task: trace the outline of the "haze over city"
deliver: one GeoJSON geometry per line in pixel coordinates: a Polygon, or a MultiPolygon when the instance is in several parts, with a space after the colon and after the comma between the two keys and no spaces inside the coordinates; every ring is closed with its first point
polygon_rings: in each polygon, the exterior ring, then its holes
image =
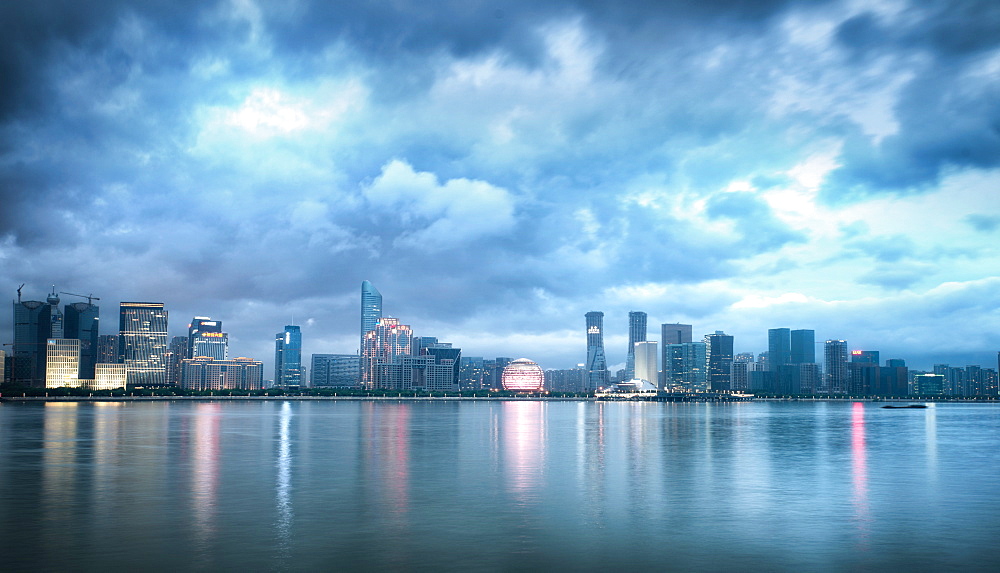
{"type": "MultiPolygon", "coordinates": [[[[721,329],[734,336],[736,352],[767,350],[767,328],[815,328],[817,340],[836,337],[926,370],[934,363],[995,365],[1000,344],[1000,133],[1000,9],[995,2],[734,2],[690,3],[490,2],[344,4],[306,1],[286,4],[235,2],[6,3],[0,7],[0,172],[1,290],[40,300],[52,289],[99,296],[105,334],[113,334],[119,301],[162,301],[170,312],[170,335],[181,335],[194,315],[223,320],[234,353],[271,361],[275,334],[286,324],[302,325],[303,354],[357,352],[359,283],[370,279],[384,294],[384,310],[423,334],[451,342],[467,356],[529,356],[545,368],[568,368],[585,360],[584,312],[603,310],[609,366],[624,362],[629,310],[648,312],[651,340],[662,322],[692,323],[696,337],[721,329]]],[[[11,314],[3,312],[0,331],[11,333],[11,314]]]]}

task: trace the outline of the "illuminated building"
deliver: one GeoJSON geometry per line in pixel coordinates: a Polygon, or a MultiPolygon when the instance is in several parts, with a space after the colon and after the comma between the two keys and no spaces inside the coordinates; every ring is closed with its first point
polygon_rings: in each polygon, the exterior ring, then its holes
{"type": "Polygon", "coordinates": [[[312,387],[354,387],[359,385],[360,377],[360,355],[332,354],[312,354],[310,371],[312,387]]]}
{"type": "Polygon", "coordinates": [[[655,386],[659,384],[658,362],[657,341],[639,341],[634,344],[635,365],[633,378],[647,381],[655,386]]]}
{"type": "Polygon", "coordinates": [[[191,358],[199,356],[211,357],[217,360],[228,360],[228,335],[222,331],[222,323],[207,317],[194,317],[189,325],[187,341],[188,346],[185,358],[191,358]]]}
{"type": "Polygon", "coordinates": [[[825,343],[825,390],[831,394],[846,394],[850,378],[848,370],[848,353],[846,340],[827,340],[825,343]]]}
{"type": "Polygon", "coordinates": [[[937,396],[944,395],[945,376],[940,374],[919,374],[914,377],[913,394],[921,396],[937,396]]]}
{"type": "Polygon", "coordinates": [[[112,390],[126,387],[126,368],[124,364],[108,363],[97,363],[95,366],[95,378],[92,383],[83,384],[93,390],[112,390]]]}
{"type": "Polygon", "coordinates": [[[502,375],[502,386],[504,390],[515,392],[541,392],[544,388],[545,375],[540,366],[533,361],[526,358],[521,358],[513,361],[504,368],[502,375]]]}
{"type": "Polygon", "coordinates": [[[79,379],[93,379],[95,375],[95,366],[97,359],[99,328],[99,306],[88,303],[80,302],[66,305],[64,317],[64,338],[71,339],[78,339],[80,342],[79,379]]]}
{"type": "Polygon", "coordinates": [[[134,386],[165,386],[167,382],[166,375],[166,363],[168,314],[162,303],[148,302],[120,302],[119,352],[126,367],[127,384],[134,386]]]}
{"type": "Polygon", "coordinates": [[[604,313],[599,311],[586,312],[587,346],[588,391],[595,391],[608,385],[608,373],[603,341],[603,321],[604,313]]]}
{"type": "Polygon", "coordinates": [[[412,329],[407,325],[400,324],[398,318],[384,317],[378,319],[373,329],[366,333],[363,342],[361,363],[362,382],[365,387],[372,388],[394,388],[399,387],[388,371],[384,368],[376,374],[376,367],[380,365],[389,365],[397,362],[396,357],[413,355],[412,341],[413,337],[412,329]]]}
{"type": "Polygon", "coordinates": [[[732,389],[731,373],[733,361],[733,350],[734,340],[733,336],[725,334],[721,331],[717,331],[713,334],[707,335],[703,338],[706,346],[706,368],[708,388],[713,391],[728,390],[732,389]]]}
{"type": "Polygon", "coordinates": [[[285,388],[299,388],[302,384],[303,376],[301,358],[301,352],[302,344],[300,326],[286,325],[283,331],[275,335],[275,370],[274,385],[285,388]]]}
{"type": "Polygon", "coordinates": [[[80,362],[80,351],[81,345],[78,339],[51,338],[47,340],[46,351],[46,369],[45,388],[80,387],[79,377],[80,362]]]}
{"type": "Polygon", "coordinates": [[[389,362],[381,362],[374,365],[371,370],[372,380],[372,387],[383,389],[407,390],[442,391],[457,391],[458,387],[454,381],[454,366],[450,359],[444,359],[440,364],[434,355],[397,355],[389,362]]]}
{"type": "Polygon", "coordinates": [[[181,384],[183,388],[198,391],[240,389],[238,390],[258,390],[263,388],[263,366],[262,362],[243,357],[236,358],[232,360],[216,360],[210,357],[200,356],[194,358],[181,360],[181,384]]]}
{"type": "Polygon", "coordinates": [[[113,334],[111,335],[98,335],[98,347],[95,360],[96,363],[114,364],[121,363],[121,359],[119,353],[119,348],[118,335],[113,334]]]}
{"type": "MultiPolygon", "coordinates": [[[[635,343],[646,341],[647,337],[647,313],[638,311],[633,311],[629,313],[629,339],[626,359],[625,380],[630,380],[636,377],[635,366],[635,343]]],[[[656,383],[656,379],[650,381],[656,383]]]]}
{"type": "Polygon", "coordinates": [[[180,385],[181,371],[181,361],[187,357],[188,349],[188,342],[189,338],[186,336],[176,336],[171,338],[166,355],[167,373],[167,384],[173,386],[180,385]]]}

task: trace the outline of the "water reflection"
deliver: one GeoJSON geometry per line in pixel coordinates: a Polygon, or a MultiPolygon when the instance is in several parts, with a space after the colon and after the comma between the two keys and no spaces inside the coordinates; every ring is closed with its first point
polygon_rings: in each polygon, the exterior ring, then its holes
{"type": "Polygon", "coordinates": [[[525,505],[537,500],[538,491],[544,478],[544,446],[546,438],[545,421],[545,403],[530,401],[507,401],[502,403],[504,459],[503,466],[507,475],[505,483],[519,505],[525,505]]]}
{"type": "Polygon", "coordinates": [[[860,534],[860,539],[865,546],[867,542],[870,522],[870,511],[868,495],[868,475],[866,446],[865,407],[864,403],[856,402],[852,404],[851,421],[851,444],[852,478],[853,487],[852,504],[854,508],[854,521],[860,534]]]}
{"type": "Polygon", "coordinates": [[[290,494],[291,484],[291,443],[289,429],[292,412],[290,402],[284,401],[281,407],[279,417],[279,425],[278,448],[276,463],[277,471],[276,496],[276,504],[278,513],[277,532],[281,552],[283,557],[287,557],[289,553],[290,532],[293,516],[290,494]]]}
{"type": "Polygon", "coordinates": [[[213,541],[216,527],[215,523],[217,510],[217,492],[219,480],[220,431],[221,403],[198,403],[195,410],[194,445],[194,454],[192,484],[193,519],[197,543],[204,548],[209,547],[213,541]]]}
{"type": "MultiPolygon", "coordinates": [[[[76,474],[78,407],[77,402],[46,402],[44,410],[42,495],[45,520],[56,523],[70,523],[78,478],[76,474]]],[[[78,532],[68,531],[49,531],[56,537],[73,536],[78,532]]]]}

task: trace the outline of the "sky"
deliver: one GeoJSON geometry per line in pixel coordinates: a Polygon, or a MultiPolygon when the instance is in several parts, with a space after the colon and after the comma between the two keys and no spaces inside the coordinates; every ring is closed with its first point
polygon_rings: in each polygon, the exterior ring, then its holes
{"type": "MultiPolygon", "coordinates": [[[[22,282],[24,298],[42,300],[51,289],[100,297],[104,335],[116,332],[118,301],[158,301],[169,310],[171,335],[182,335],[194,315],[222,320],[233,354],[273,362],[274,334],[290,323],[302,326],[304,353],[356,353],[360,334],[360,283],[367,278],[383,293],[385,314],[412,326],[415,334],[452,342],[467,356],[531,357],[544,368],[569,368],[586,360],[585,312],[603,310],[608,364],[625,362],[628,311],[647,311],[651,340],[659,340],[659,323],[692,323],[696,338],[719,329],[735,336],[735,352],[764,352],[769,328],[801,328],[929,370],[934,363],[997,365],[1000,327],[1000,5],[995,0],[915,1],[716,0],[712,2],[478,1],[76,1],[0,2],[0,286],[14,300],[22,282]]],[[[4,342],[12,338],[12,315],[0,312],[4,342]]]]}

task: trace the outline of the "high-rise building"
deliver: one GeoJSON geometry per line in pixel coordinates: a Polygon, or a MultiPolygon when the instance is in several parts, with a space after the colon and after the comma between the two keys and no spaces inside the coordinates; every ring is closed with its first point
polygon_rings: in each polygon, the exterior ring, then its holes
{"type": "Polygon", "coordinates": [[[228,335],[222,331],[222,322],[206,317],[194,317],[189,325],[187,341],[188,346],[184,358],[193,358],[197,356],[211,357],[217,360],[228,360],[228,335]]]}
{"type": "Polygon", "coordinates": [[[312,354],[311,361],[311,387],[355,387],[359,385],[360,379],[360,355],[332,354],[312,354]]]}
{"type": "Polygon", "coordinates": [[[165,386],[167,382],[166,369],[166,362],[168,323],[168,315],[163,303],[149,302],[120,302],[119,352],[126,367],[127,384],[134,386],[165,386]]]}
{"type": "Polygon", "coordinates": [[[363,280],[361,290],[361,342],[359,348],[359,352],[364,346],[366,334],[374,329],[382,316],[383,308],[383,301],[381,293],[367,280],[363,280]]]}
{"type": "Polygon", "coordinates": [[[850,377],[848,369],[848,353],[846,340],[826,340],[825,345],[824,390],[831,394],[847,394],[850,377]]]}
{"type": "Polygon", "coordinates": [[[361,361],[362,384],[368,388],[399,388],[403,384],[386,378],[393,374],[384,368],[382,373],[375,372],[378,365],[387,365],[399,363],[398,358],[414,355],[412,329],[407,325],[401,324],[398,318],[383,317],[378,319],[373,329],[367,332],[364,339],[363,350],[361,361]]]}
{"type": "Polygon", "coordinates": [[[109,335],[98,335],[98,347],[96,357],[96,363],[113,364],[118,364],[122,363],[119,351],[119,337],[116,333],[109,335]]]}
{"type": "Polygon", "coordinates": [[[944,395],[945,376],[938,374],[918,374],[914,376],[913,389],[913,394],[923,396],[937,396],[944,395]]]}
{"type": "Polygon", "coordinates": [[[663,366],[665,382],[664,391],[687,391],[702,392],[706,390],[707,384],[707,375],[706,371],[707,359],[707,350],[705,342],[689,342],[685,343],[667,345],[667,361],[663,366]]]}
{"type": "Polygon", "coordinates": [[[19,288],[17,301],[13,303],[14,335],[11,359],[11,383],[16,386],[45,387],[46,354],[47,339],[52,338],[51,305],[40,301],[22,301],[19,288]]]}
{"type": "Polygon", "coordinates": [[[608,386],[609,378],[603,343],[603,321],[604,313],[599,311],[586,312],[587,351],[588,391],[592,391],[608,386]]]}
{"type": "Polygon", "coordinates": [[[303,376],[303,370],[301,360],[301,354],[302,344],[300,326],[286,325],[283,331],[275,335],[275,366],[274,385],[285,388],[298,388],[302,386],[303,376]]]}
{"type": "Polygon", "coordinates": [[[47,340],[46,351],[46,388],[77,387],[81,386],[79,376],[81,347],[80,340],[76,339],[52,338],[47,340]]]}
{"type": "MultiPolygon", "coordinates": [[[[636,378],[635,367],[635,343],[646,341],[647,337],[647,313],[639,311],[631,311],[629,314],[629,339],[627,351],[624,381],[628,381],[636,378]]],[[[657,380],[648,380],[655,384],[657,380]]]]}
{"type": "Polygon", "coordinates": [[[732,335],[727,335],[722,331],[717,331],[713,334],[709,334],[704,337],[706,348],[706,367],[708,388],[713,391],[727,391],[732,389],[731,373],[734,356],[734,339],[732,335]]]}
{"type": "Polygon", "coordinates": [[[791,348],[790,329],[786,328],[768,329],[768,370],[774,372],[779,371],[779,366],[791,363],[791,348]]]}
{"type": "Polygon", "coordinates": [[[89,303],[79,302],[66,305],[64,317],[64,337],[68,339],[76,339],[80,341],[79,379],[94,379],[99,340],[99,306],[89,303]]]}
{"type": "Polygon", "coordinates": [[[658,360],[657,341],[637,341],[634,346],[635,365],[633,378],[646,381],[659,387],[658,360]]]}
{"type": "Polygon", "coordinates": [[[461,368],[461,349],[453,347],[451,343],[445,343],[437,342],[435,338],[435,342],[427,344],[422,342],[418,350],[418,355],[429,355],[435,357],[435,364],[451,364],[453,369],[453,376],[452,389],[456,391],[460,389],[461,368]]]}
{"type": "Polygon", "coordinates": [[[176,386],[180,385],[182,372],[181,365],[183,360],[188,357],[188,343],[189,337],[185,336],[176,336],[171,338],[166,355],[167,373],[167,384],[171,386],[176,386]]]}
{"type": "Polygon", "coordinates": [[[667,371],[670,358],[668,355],[668,346],[675,344],[689,343],[693,341],[692,334],[693,330],[692,325],[676,323],[666,323],[661,325],[661,357],[660,361],[662,369],[659,384],[661,388],[667,385],[666,371],[667,371]]]}
{"type": "Polygon", "coordinates": [[[793,364],[816,363],[815,354],[815,331],[810,329],[790,330],[790,358],[789,362],[793,364]]]}
{"type": "Polygon", "coordinates": [[[479,390],[484,389],[483,383],[484,375],[484,361],[483,357],[462,357],[460,361],[460,390],[479,390]]]}

